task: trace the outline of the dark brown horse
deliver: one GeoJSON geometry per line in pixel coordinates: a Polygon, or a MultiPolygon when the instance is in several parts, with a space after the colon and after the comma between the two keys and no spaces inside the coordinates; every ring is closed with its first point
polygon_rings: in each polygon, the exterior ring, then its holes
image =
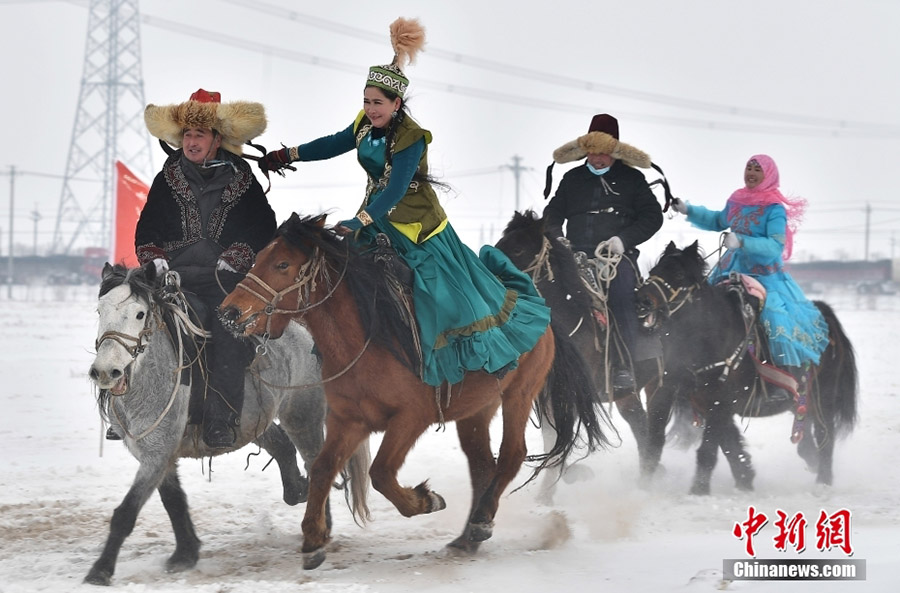
{"type": "MultiPolygon", "coordinates": [[[[445,501],[424,482],[415,487],[400,486],[396,476],[412,446],[430,425],[455,420],[460,445],[468,460],[473,494],[471,510],[463,533],[448,545],[455,549],[473,553],[490,536],[500,497],[519,470],[526,457],[525,431],[533,404],[554,369],[555,341],[549,326],[534,348],[520,357],[518,367],[501,378],[482,372],[469,372],[462,383],[434,388],[421,381],[418,370],[419,350],[411,336],[416,330],[390,296],[398,283],[384,259],[356,253],[350,241],[342,240],[324,226],[324,216],[301,219],[296,213],[280,227],[274,241],[259,253],[247,278],[223,301],[219,316],[237,332],[277,338],[292,319],[301,320],[310,331],[321,354],[328,408],[325,445],[310,470],[310,491],[303,525],[304,568],[316,568],[325,558],[324,545],[331,539],[323,511],[334,478],[356,449],[372,432],[384,432],[382,443],[370,469],[372,484],[406,517],[445,509],[445,501]],[[502,404],[503,434],[497,460],[492,453],[488,426],[502,404]]],[[[578,370],[561,366],[552,376],[559,386],[578,377],[578,370]]],[[[594,388],[585,370],[581,370],[587,392],[594,388]]],[[[559,443],[556,452],[568,453],[572,443],[559,443]]],[[[568,439],[575,439],[577,430],[569,430],[568,439]]]]}
{"type": "MultiPolygon", "coordinates": [[[[594,383],[608,393],[612,394],[612,389],[604,389],[607,383],[609,355],[615,337],[595,320],[591,297],[580,276],[573,251],[557,238],[545,232],[544,221],[530,210],[520,213],[516,212],[496,244],[520,270],[530,274],[538,291],[552,310],[552,324],[555,335],[569,336],[594,373],[594,383]]],[[[638,392],[610,397],[602,395],[603,400],[614,400],[618,410],[631,429],[636,440],[641,468],[645,465],[647,445],[647,417],[638,392]]],[[[650,399],[657,386],[659,371],[655,361],[643,361],[635,367],[636,382],[650,399]]]]}
{"type": "MultiPolygon", "coordinates": [[[[730,465],[738,489],[752,490],[755,471],[733,416],[756,417],[798,411],[795,401],[768,402],[760,396],[758,371],[747,352],[761,345],[748,330],[741,310],[759,305],[723,284],[711,285],[706,279],[708,265],[695,242],[682,250],[670,242],[638,293],[638,308],[646,329],[659,332],[663,344],[666,376],[662,387],[648,405],[651,464],[646,469],[652,474],[663,448],[665,428],[673,406],[687,403],[704,424],[702,443],[698,447],[696,472],[691,490],[691,494],[709,494],[711,475],[721,448],[730,465]]],[[[857,415],[857,370],[853,348],[833,310],[824,302],[814,301],[829,327],[829,343],[818,365],[812,368],[806,411],[802,421],[795,419],[798,427],[812,434],[799,440],[798,453],[817,474],[817,483],[831,486],[833,450],[837,437],[852,431],[857,415]]]]}

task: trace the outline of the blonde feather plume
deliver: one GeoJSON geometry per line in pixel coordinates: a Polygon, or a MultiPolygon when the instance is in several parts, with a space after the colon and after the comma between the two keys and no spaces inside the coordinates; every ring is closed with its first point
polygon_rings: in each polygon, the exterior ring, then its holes
{"type": "Polygon", "coordinates": [[[414,63],[417,54],[425,46],[425,29],[417,19],[407,19],[400,17],[390,24],[390,31],[391,43],[395,53],[394,64],[402,69],[408,64],[414,63]]]}

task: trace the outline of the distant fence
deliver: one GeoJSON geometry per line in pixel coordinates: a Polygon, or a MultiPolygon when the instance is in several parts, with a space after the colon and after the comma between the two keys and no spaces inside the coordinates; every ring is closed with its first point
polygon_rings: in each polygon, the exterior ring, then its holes
{"type": "Polygon", "coordinates": [[[78,285],[64,284],[28,284],[0,285],[0,301],[39,302],[88,302],[97,300],[99,289],[99,281],[96,285],[82,284],[78,285]]]}

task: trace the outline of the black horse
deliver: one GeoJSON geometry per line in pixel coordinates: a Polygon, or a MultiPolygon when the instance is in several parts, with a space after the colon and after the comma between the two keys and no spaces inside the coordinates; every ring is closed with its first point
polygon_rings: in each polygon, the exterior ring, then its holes
{"type": "MultiPolygon", "coordinates": [[[[530,274],[538,291],[551,309],[551,323],[554,333],[571,336],[579,352],[594,372],[594,380],[597,386],[607,386],[607,352],[611,347],[613,338],[595,318],[591,297],[581,278],[574,253],[556,237],[545,232],[544,221],[530,210],[520,213],[516,212],[496,244],[520,270],[530,274]]],[[[620,413],[629,425],[635,437],[642,466],[646,455],[647,431],[647,417],[638,393],[604,398],[614,402],[620,413]]],[[[636,382],[650,394],[655,390],[659,373],[657,365],[650,360],[635,367],[636,382]]]]}
{"type": "MultiPolygon", "coordinates": [[[[738,414],[745,417],[768,416],[798,410],[792,400],[768,404],[761,395],[761,381],[757,368],[746,351],[753,327],[748,330],[742,308],[758,306],[758,300],[723,285],[711,285],[706,281],[707,264],[695,241],[682,251],[670,242],[638,293],[638,308],[645,327],[659,333],[663,344],[666,375],[663,385],[648,404],[649,460],[644,478],[650,478],[660,458],[665,438],[665,428],[674,405],[689,403],[695,416],[704,422],[702,442],[697,451],[697,469],[691,490],[691,494],[709,494],[711,476],[720,447],[729,463],[738,488],[752,491],[755,472],[733,415],[738,414]]],[[[806,414],[796,421],[803,434],[813,432],[798,442],[798,453],[817,474],[817,483],[831,485],[834,442],[837,437],[852,430],[857,414],[857,373],[854,350],[834,312],[826,303],[815,301],[829,327],[829,345],[810,374],[806,414]]]]}

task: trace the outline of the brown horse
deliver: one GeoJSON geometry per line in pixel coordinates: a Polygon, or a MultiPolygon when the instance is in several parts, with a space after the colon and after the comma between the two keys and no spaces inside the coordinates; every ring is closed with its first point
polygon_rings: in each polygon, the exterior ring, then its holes
{"type": "MultiPolygon", "coordinates": [[[[222,303],[219,316],[237,333],[279,337],[291,319],[303,320],[321,353],[327,403],[326,442],[310,470],[310,492],[302,525],[304,568],[315,568],[325,560],[324,547],[331,537],[323,514],[332,481],[356,449],[373,432],[384,432],[382,443],[370,469],[371,483],[406,517],[445,509],[445,500],[424,482],[413,488],[399,485],[396,474],[421,433],[434,423],[455,421],[460,445],[468,460],[473,494],[471,510],[462,534],[448,545],[453,549],[471,553],[490,537],[501,494],[517,474],[526,457],[525,429],[534,403],[554,368],[555,340],[549,327],[531,351],[520,356],[518,367],[500,378],[484,372],[469,372],[460,384],[432,387],[420,380],[416,325],[404,320],[409,307],[397,306],[390,296],[399,284],[383,257],[356,253],[350,241],[341,239],[324,226],[324,216],[300,218],[296,213],[280,227],[274,241],[259,253],[248,276],[222,303]],[[503,436],[496,461],[491,450],[489,425],[502,404],[503,436]]],[[[559,388],[571,369],[552,373],[554,397],[568,391],[559,388]]],[[[572,443],[558,443],[553,453],[568,454],[572,443]]],[[[585,394],[594,388],[584,369],[585,394]]],[[[567,439],[578,439],[577,430],[567,432],[567,439]]]]}

